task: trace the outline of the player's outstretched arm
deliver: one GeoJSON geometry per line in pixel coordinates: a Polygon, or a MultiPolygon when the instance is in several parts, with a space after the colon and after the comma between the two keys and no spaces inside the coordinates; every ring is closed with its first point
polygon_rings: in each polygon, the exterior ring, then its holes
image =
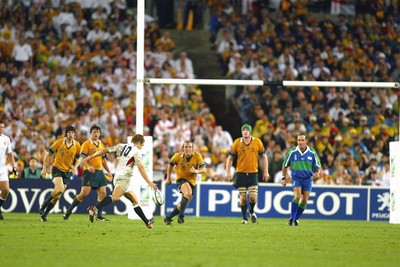
{"type": "Polygon", "coordinates": [[[139,171],[144,179],[152,189],[157,190],[158,188],[156,184],[151,181],[150,180],[147,174],[147,172],[145,168],[142,163],[138,162],[137,165],[137,166],[139,170],[139,171]]]}
{"type": "Polygon", "coordinates": [[[97,151],[93,154],[84,158],[81,163],[84,164],[91,159],[98,156],[101,156],[107,153],[108,152],[108,148],[104,148],[102,149],[97,151]]]}

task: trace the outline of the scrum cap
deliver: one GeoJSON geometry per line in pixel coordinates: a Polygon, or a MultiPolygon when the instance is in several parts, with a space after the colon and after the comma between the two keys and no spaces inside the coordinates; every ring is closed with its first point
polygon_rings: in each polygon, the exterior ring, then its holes
{"type": "Polygon", "coordinates": [[[241,128],[242,132],[245,128],[246,129],[251,133],[252,133],[252,127],[248,124],[243,124],[241,128]]]}

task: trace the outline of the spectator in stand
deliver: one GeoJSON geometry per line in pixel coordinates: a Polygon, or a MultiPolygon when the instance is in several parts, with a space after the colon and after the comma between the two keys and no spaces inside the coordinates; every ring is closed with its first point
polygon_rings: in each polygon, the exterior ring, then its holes
{"type": "Polygon", "coordinates": [[[381,177],[381,186],[384,186],[389,187],[390,185],[390,163],[389,161],[385,161],[384,164],[384,169],[382,170],[381,177]]]}
{"type": "Polygon", "coordinates": [[[268,115],[265,113],[264,109],[262,109],[261,105],[258,105],[254,107],[254,111],[256,116],[256,121],[253,130],[253,136],[259,138],[260,138],[265,134],[269,131],[268,130],[272,124],[270,123],[268,115]]]}
{"type": "Polygon", "coordinates": [[[29,179],[37,179],[46,178],[41,176],[41,170],[38,166],[38,161],[35,157],[31,157],[29,161],[29,166],[23,170],[21,179],[22,178],[29,179]]]}
{"type": "Polygon", "coordinates": [[[179,77],[187,79],[191,79],[195,78],[192,60],[188,58],[187,53],[186,51],[182,51],[179,55],[179,57],[175,62],[175,66],[177,73],[178,77],[179,77]]]}
{"type": "MultiPolygon", "coordinates": [[[[269,168],[270,178],[267,182],[274,182],[278,180],[274,178],[278,175],[277,174],[281,172],[282,166],[284,159],[282,156],[282,152],[277,150],[273,152],[273,158],[269,159],[268,160],[269,164],[269,168]]],[[[282,175],[279,178],[278,182],[280,182],[282,175]]]]}
{"type": "Polygon", "coordinates": [[[161,140],[163,135],[166,134],[169,136],[169,132],[175,127],[174,123],[169,119],[169,114],[163,109],[159,109],[159,113],[160,119],[156,124],[154,130],[154,136],[159,140],[161,140]]]}
{"type": "Polygon", "coordinates": [[[94,23],[94,27],[93,29],[89,31],[88,35],[86,37],[86,41],[92,45],[96,42],[102,42],[104,39],[104,33],[101,29],[101,22],[97,21],[94,23]]]}
{"type": "MultiPolygon", "coordinates": [[[[109,87],[113,87],[113,92],[126,116],[126,123],[120,125],[127,132],[134,123],[134,102],[129,97],[129,91],[134,91],[131,81],[136,77],[136,54],[134,47],[136,39],[136,22],[134,17],[126,12],[127,2],[120,0],[111,5],[106,1],[99,1],[106,9],[107,19],[92,20],[92,15],[99,6],[92,1],[82,1],[79,6],[74,3],[64,4],[59,1],[48,1],[43,5],[34,4],[29,12],[24,13],[22,3],[15,3],[15,9],[2,8],[6,19],[0,20],[0,48],[6,46],[6,53],[1,52],[0,75],[5,80],[0,86],[4,108],[2,116],[22,122],[16,125],[15,138],[10,136],[15,153],[21,158],[25,153],[17,134],[25,128],[26,115],[33,120],[29,127],[37,128],[46,147],[56,139],[58,124],[82,121],[99,121],[108,109],[110,92],[95,92],[99,101],[93,102],[93,113],[91,118],[84,112],[73,118],[74,101],[64,99],[76,95],[90,95],[102,84],[105,69],[109,87]],[[31,45],[33,56],[18,70],[14,65],[11,49],[18,44],[18,36],[24,36],[27,44],[31,45]],[[120,42],[115,42],[109,38],[92,42],[85,42],[89,32],[96,28],[98,23],[104,30],[106,25],[117,25],[116,37],[121,34],[120,42]],[[64,39],[72,45],[71,57],[57,52],[58,39],[64,39]],[[91,59],[100,53],[102,47],[110,59],[101,66],[90,63],[91,59]],[[35,100],[30,113],[19,108],[25,106],[27,97],[35,100]],[[56,119],[59,112],[69,121],[56,119]],[[114,74],[119,77],[117,81],[109,78],[114,74]],[[42,121],[46,114],[49,118],[47,123],[42,121]],[[21,79],[27,84],[20,88],[21,79]],[[9,59],[3,60],[5,54],[9,54],[9,59]],[[128,51],[121,57],[121,51],[128,51]]],[[[277,62],[279,57],[288,49],[295,62],[294,66],[299,73],[293,80],[314,80],[312,68],[320,63],[331,72],[330,76],[324,72],[320,73],[319,80],[356,81],[397,81],[399,45],[395,37],[395,17],[386,13],[396,9],[384,3],[379,16],[370,9],[359,9],[357,16],[326,17],[315,19],[311,14],[304,19],[308,11],[301,5],[305,1],[298,1],[285,11],[287,17],[282,16],[282,10],[270,4],[277,12],[273,14],[264,6],[243,15],[236,4],[212,4],[216,9],[214,39],[215,44],[220,45],[224,35],[229,30],[230,36],[224,56],[224,72],[234,79],[264,79],[269,81],[292,78],[295,71],[279,71],[277,62]],[[264,66],[264,77],[254,72],[255,58],[264,66]],[[228,62],[242,63],[240,75],[233,75],[236,66],[231,64],[230,71],[226,72],[228,62]],[[253,26],[254,16],[258,18],[259,26],[253,26]],[[360,30],[369,24],[368,31],[360,30]],[[246,27],[251,36],[246,35],[246,27]]],[[[398,89],[375,90],[360,88],[304,88],[304,99],[296,98],[298,88],[288,89],[287,106],[276,108],[275,101],[277,91],[267,87],[262,87],[262,107],[274,131],[272,136],[286,153],[293,133],[285,131],[282,139],[278,118],[298,110],[306,127],[310,127],[308,119],[310,107],[316,115],[316,124],[325,131],[334,126],[338,128],[344,143],[350,146],[355,160],[365,169],[369,164],[364,162],[365,153],[357,152],[360,142],[353,146],[353,137],[358,136],[363,140],[365,130],[370,130],[371,144],[366,145],[369,152],[375,143],[383,142],[380,152],[387,155],[389,141],[398,140],[399,118],[398,89]],[[330,123],[329,127],[324,128],[324,110],[329,110],[332,99],[341,99],[344,119],[330,123]],[[348,132],[357,131],[357,135],[347,134],[343,124],[349,118],[348,132]],[[377,120],[382,114],[385,118],[382,124],[377,120]],[[354,107],[351,98],[347,95],[354,95],[354,107]],[[371,127],[377,125],[372,132],[371,127]]],[[[167,90],[166,98],[146,97],[145,110],[172,104],[179,110],[174,116],[197,116],[203,100],[198,91],[186,86],[180,86],[180,101],[172,101],[174,90],[167,90]]],[[[245,111],[245,116],[255,122],[258,117],[257,101],[250,97],[251,91],[240,88],[226,89],[227,106],[226,111],[230,111],[231,99],[235,98],[235,106],[238,111],[245,111]]],[[[168,34],[159,29],[155,20],[151,19],[146,22],[146,58],[150,62],[155,52],[155,41],[168,34]]],[[[165,60],[170,65],[162,70],[160,77],[178,77],[173,53],[168,52],[165,60]]],[[[197,122],[196,131],[192,131],[192,137],[206,130],[197,122]]],[[[334,150],[337,142],[329,131],[328,140],[334,150]]],[[[24,142],[33,143],[34,136],[26,136],[24,142]]],[[[149,84],[149,90],[155,91],[156,86],[149,84]]],[[[171,110],[166,110],[169,117],[173,118],[171,110]]],[[[155,126],[149,124],[151,132],[155,126]]],[[[181,51],[187,48],[175,47],[181,51]]],[[[201,136],[202,142],[208,137],[201,136]]],[[[113,32],[106,30],[105,35],[113,32]]],[[[155,74],[149,72],[149,77],[155,74]]]]}
{"type": "Polygon", "coordinates": [[[12,53],[12,57],[14,60],[15,64],[18,69],[22,69],[23,67],[27,68],[32,66],[33,53],[32,48],[30,44],[26,42],[25,37],[21,35],[18,39],[18,43],[14,45],[12,53]]]}
{"type": "Polygon", "coordinates": [[[233,36],[231,31],[228,29],[224,29],[223,32],[223,39],[217,45],[217,51],[221,68],[223,74],[226,74],[227,70],[227,68],[228,60],[232,52],[234,52],[238,50],[237,43],[233,36]]]}
{"type": "Polygon", "coordinates": [[[211,141],[212,145],[212,153],[216,155],[218,155],[219,154],[221,150],[230,148],[233,142],[232,138],[229,132],[228,132],[224,130],[223,129],[221,125],[217,125],[215,128],[215,131],[211,141]]]}
{"type": "Polygon", "coordinates": [[[162,51],[165,52],[171,52],[174,50],[175,46],[175,42],[170,37],[170,33],[169,31],[165,31],[162,36],[162,37],[156,40],[154,45],[157,47],[158,46],[160,46],[162,51]]]}
{"type": "MultiPolygon", "coordinates": [[[[219,153],[219,161],[214,168],[215,170],[211,178],[212,181],[226,181],[225,173],[226,171],[226,164],[228,156],[229,156],[228,151],[227,149],[221,149],[219,153]]],[[[235,169],[232,165],[231,169],[231,173],[233,173],[234,175],[235,169]]]]}
{"type": "Polygon", "coordinates": [[[2,62],[12,62],[13,58],[12,59],[13,50],[15,43],[13,39],[12,38],[12,31],[9,29],[3,29],[2,33],[1,31],[0,46],[0,58],[2,62]]]}

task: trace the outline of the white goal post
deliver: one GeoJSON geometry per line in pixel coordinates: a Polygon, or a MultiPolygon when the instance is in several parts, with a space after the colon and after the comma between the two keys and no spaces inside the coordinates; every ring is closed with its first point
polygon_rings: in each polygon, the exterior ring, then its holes
{"type": "Polygon", "coordinates": [[[178,84],[201,85],[210,85],[233,86],[276,86],[299,87],[352,87],[375,88],[400,88],[400,82],[358,82],[336,81],[277,81],[255,80],[243,80],[221,79],[181,79],[159,78],[148,78],[141,81],[144,83],[149,84],[178,84]]]}
{"type": "Polygon", "coordinates": [[[400,140],[395,142],[389,142],[390,174],[390,214],[389,223],[396,224],[400,224],[400,140]]]}

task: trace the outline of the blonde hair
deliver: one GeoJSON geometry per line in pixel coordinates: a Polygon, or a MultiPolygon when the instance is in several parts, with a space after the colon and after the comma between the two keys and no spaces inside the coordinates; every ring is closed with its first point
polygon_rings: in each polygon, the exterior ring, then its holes
{"type": "Polygon", "coordinates": [[[142,134],[135,134],[132,138],[131,142],[134,143],[139,143],[143,144],[145,142],[144,137],[142,134]]]}

